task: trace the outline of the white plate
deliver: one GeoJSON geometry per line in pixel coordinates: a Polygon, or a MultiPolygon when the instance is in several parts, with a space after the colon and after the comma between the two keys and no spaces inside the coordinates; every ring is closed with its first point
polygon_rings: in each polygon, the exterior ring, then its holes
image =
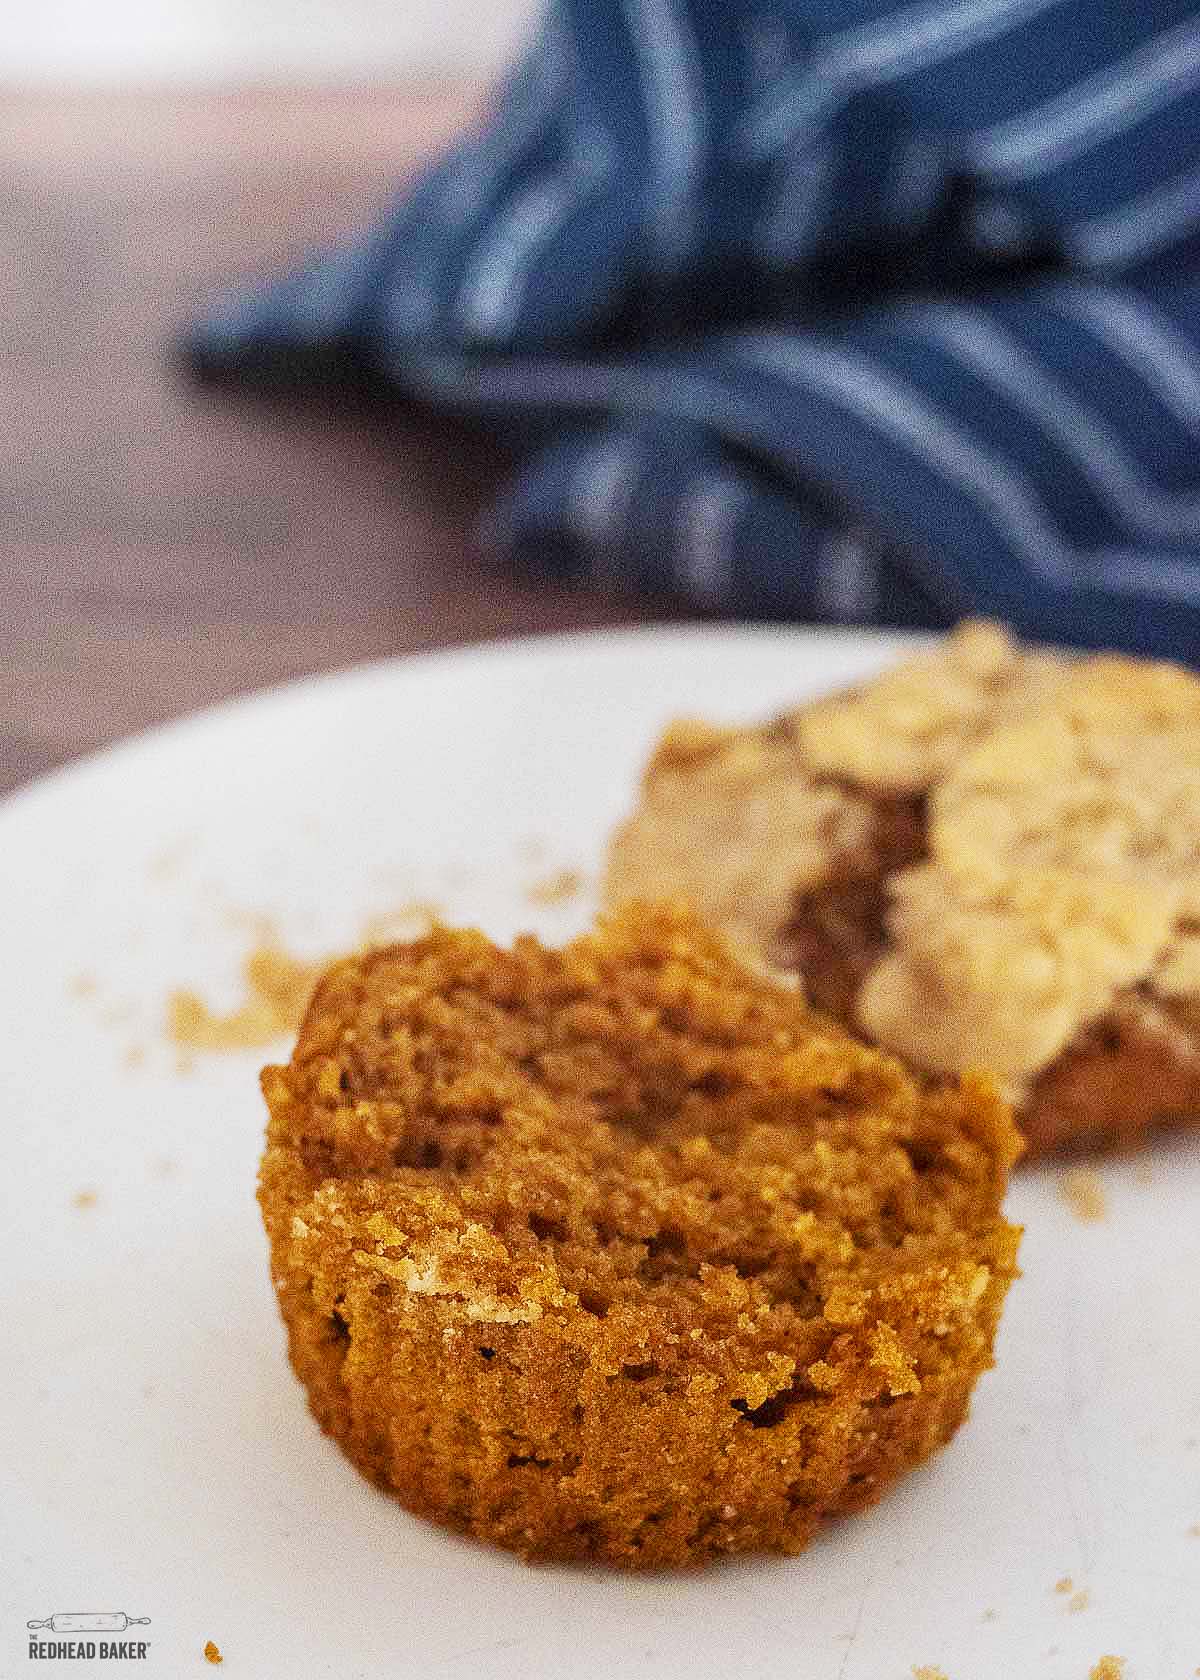
{"type": "Polygon", "coordinates": [[[250,932],[229,910],[274,914],[289,944],[317,953],[355,939],[366,916],[418,898],[505,937],[524,925],[561,938],[588,918],[586,898],[539,909],[527,896],[531,880],[561,866],[593,871],[656,730],[675,711],[744,718],[871,670],[904,646],[897,638],[703,628],[595,636],[472,650],[368,668],[228,706],[118,748],[18,795],[0,810],[0,1105],[6,1132],[0,1255],[7,1300],[0,1419],[4,1464],[0,1673],[112,1674],[111,1660],[30,1663],[25,1622],[85,1610],[150,1617],[148,1656],[125,1670],[172,1679],[204,1671],[202,1645],[215,1639],[232,1680],[687,1675],[690,1680],[905,1680],[914,1665],[938,1665],[954,1680],[1082,1680],[1102,1652],[1128,1656],[1127,1680],[1183,1680],[1200,1658],[1200,1431],[1200,1148],[1176,1141],[1135,1162],[1101,1166],[1111,1210],[1105,1222],[1082,1225],[1059,1196],[1057,1168],[1020,1174],[1010,1208],[1029,1228],[998,1351],[967,1424],[950,1447],[875,1510],[831,1530],[797,1560],[742,1560],[688,1577],[633,1578],[585,1569],[536,1568],[418,1521],[368,1486],[317,1430],[286,1365],[252,1190],[264,1116],[254,1082],[260,1053],[200,1058],[182,1075],[161,1030],[166,996],[181,983],[231,1001],[250,932]],[[1054,1586],[1065,1575],[1090,1598],[1081,1610],[1054,1586]]]}

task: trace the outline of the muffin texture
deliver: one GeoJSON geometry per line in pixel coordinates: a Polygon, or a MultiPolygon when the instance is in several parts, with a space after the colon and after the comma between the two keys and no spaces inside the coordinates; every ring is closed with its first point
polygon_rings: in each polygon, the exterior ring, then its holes
{"type": "Polygon", "coordinates": [[[1200,679],[1178,667],[1109,656],[1078,658],[1023,650],[995,625],[966,624],[935,649],[864,684],[756,727],[723,730],[687,721],[669,729],[646,771],[640,807],[612,841],[606,887],[610,903],[651,891],[682,894],[761,961],[800,973],[812,1000],[856,1030],[934,1074],[988,1066],[1014,1104],[1031,1152],[1139,1140],[1152,1126],[1200,1121],[1200,679]]]}
{"type": "Polygon", "coordinates": [[[259,1192],[291,1357],[318,1420],[366,1474],[417,1512],[535,1558],[592,1559],[628,1566],[683,1565],[742,1550],[798,1551],[825,1518],[863,1508],[954,1434],[990,1352],[1019,1237],[999,1214],[1008,1171],[1020,1145],[1007,1109],[985,1078],[919,1083],[894,1058],[863,1046],[789,990],[745,968],[726,944],[678,907],[633,905],[560,951],[524,937],[506,951],[476,932],[444,930],[337,964],[317,987],[290,1064],[263,1072],[270,1119],[259,1192]]]}

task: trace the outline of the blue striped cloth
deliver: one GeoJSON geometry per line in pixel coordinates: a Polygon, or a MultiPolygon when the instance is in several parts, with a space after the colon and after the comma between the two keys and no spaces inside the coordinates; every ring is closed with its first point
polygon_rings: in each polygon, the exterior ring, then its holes
{"type": "Polygon", "coordinates": [[[201,373],[236,378],[368,369],[408,396],[493,423],[519,444],[515,474],[483,521],[487,541],[503,555],[621,587],[679,591],[716,610],[854,623],[943,625],[966,611],[993,614],[1036,637],[1200,660],[1200,7],[1176,0],[557,0],[479,127],[420,177],[366,236],[269,285],[231,292],[191,331],[186,349],[201,373]]]}

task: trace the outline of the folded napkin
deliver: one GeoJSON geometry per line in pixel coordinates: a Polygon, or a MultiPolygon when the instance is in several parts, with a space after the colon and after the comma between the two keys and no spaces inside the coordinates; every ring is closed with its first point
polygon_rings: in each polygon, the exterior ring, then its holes
{"type": "Polygon", "coordinates": [[[968,610],[1002,617],[1029,636],[1200,660],[1200,6],[1147,0],[557,0],[480,126],[418,179],[366,236],[269,285],[232,292],[189,332],[186,350],[198,372],[217,377],[344,376],[365,368],[405,395],[494,423],[520,445],[516,473],[483,521],[485,539],[504,555],[626,588],[681,590],[716,610],[845,622],[942,625],[968,610]]]}

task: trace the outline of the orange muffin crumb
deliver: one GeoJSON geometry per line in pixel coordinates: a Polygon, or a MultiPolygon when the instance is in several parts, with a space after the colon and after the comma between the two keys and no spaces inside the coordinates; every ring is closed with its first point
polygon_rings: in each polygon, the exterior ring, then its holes
{"type": "Polygon", "coordinates": [[[254,948],[242,965],[247,992],[244,1002],[228,1013],[214,1012],[195,992],[183,988],[172,993],[168,1005],[168,1035],[173,1042],[189,1050],[228,1051],[262,1047],[297,1026],[314,985],[325,965],[294,957],[271,942],[254,948]]]}
{"type": "Polygon", "coordinates": [[[1019,1238],[999,1209],[1018,1141],[1008,1110],[983,1077],[924,1083],[737,961],[727,944],[680,909],[635,905],[559,951],[525,937],[505,951],[477,932],[446,930],[339,962],[317,987],[290,1063],[262,1075],[270,1117],[259,1191],[292,1361],[319,1421],[368,1476],[420,1513],[535,1558],[593,1558],[628,1566],[681,1565],[746,1550],[799,1551],[825,1518],[865,1507],[954,1434],[990,1353],[1019,1238]]]}
{"type": "Polygon", "coordinates": [[[1063,1173],[1059,1181],[1060,1196],[1078,1220],[1085,1223],[1097,1223],[1105,1221],[1108,1214],[1108,1202],[1103,1180],[1094,1172],[1085,1168],[1072,1168],[1063,1173]]]}
{"type": "MultiPolygon", "coordinates": [[[[250,915],[249,920],[259,939],[242,961],[244,996],[235,1008],[224,1012],[213,1010],[194,990],[179,987],[169,995],[167,1008],[167,1037],[188,1052],[224,1053],[263,1048],[298,1028],[315,985],[331,959],[299,957],[285,949],[270,918],[250,915]]],[[[428,932],[438,919],[438,907],[426,901],[411,901],[368,917],[361,928],[359,948],[415,938],[428,932]]],[[[239,923],[247,919],[246,912],[235,912],[239,923]]]]}
{"type": "Polygon", "coordinates": [[[1121,1680],[1124,1673],[1126,1659],[1120,1656],[1104,1655],[1097,1662],[1090,1671],[1089,1680],[1121,1680]]]}
{"type": "Polygon", "coordinates": [[[212,1640],[208,1640],[205,1645],[203,1654],[206,1660],[212,1664],[219,1664],[223,1662],[224,1658],[219,1648],[212,1640]]]}
{"type": "Polygon", "coordinates": [[[526,889],[527,900],[532,904],[546,906],[555,906],[566,903],[579,896],[583,889],[584,879],[580,871],[572,868],[563,868],[541,877],[526,889]]]}

